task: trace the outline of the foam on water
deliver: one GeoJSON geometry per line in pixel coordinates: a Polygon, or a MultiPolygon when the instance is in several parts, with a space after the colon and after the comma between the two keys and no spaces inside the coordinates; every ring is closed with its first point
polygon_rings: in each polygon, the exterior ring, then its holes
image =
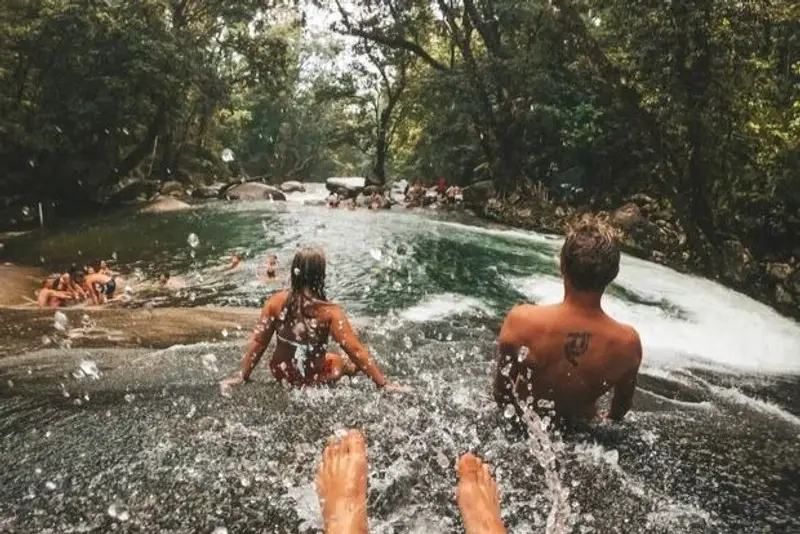
{"type": "Polygon", "coordinates": [[[411,322],[425,322],[443,319],[450,316],[457,315],[472,311],[480,311],[486,313],[491,313],[491,311],[485,303],[478,299],[457,294],[449,293],[440,293],[442,294],[431,295],[419,303],[405,310],[400,313],[401,318],[411,322]]]}
{"type": "Polygon", "coordinates": [[[502,229],[478,227],[465,224],[448,221],[434,221],[441,226],[459,229],[470,233],[501,237],[507,237],[527,240],[535,242],[560,245],[563,239],[558,236],[537,233],[514,229],[502,229]]]}

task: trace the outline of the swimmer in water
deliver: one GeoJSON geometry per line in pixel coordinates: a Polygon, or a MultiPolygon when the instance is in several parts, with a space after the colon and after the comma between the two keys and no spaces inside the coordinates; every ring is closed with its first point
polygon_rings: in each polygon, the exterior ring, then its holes
{"type": "Polygon", "coordinates": [[[366,348],[362,344],[354,332],[344,311],[341,307],[327,300],[325,293],[325,278],[326,264],[324,253],[318,249],[302,249],[295,255],[291,268],[291,290],[275,293],[266,303],[242,361],[242,371],[222,382],[223,394],[230,386],[243,382],[248,382],[254,369],[258,364],[273,335],[277,335],[277,345],[268,365],[275,379],[284,384],[295,386],[307,386],[333,383],[344,376],[351,376],[363,371],[380,388],[397,391],[405,389],[386,379],[366,348]],[[331,334],[346,353],[347,357],[327,352],[326,346],[331,334]]]}
{"type": "MultiPolygon", "coordinates": [[[[367,495],[367,454],[365,438],[359,430],[349,430],[342,439],[332,438],[323,453],[317,476],[317,489],[323,520],[325,534],[368,534],[367,495]]],[[[470,452],[460,457],[457,468],[458,482],[456,492],[456,498],[467,534],[505,534],[506,530],[500,515],[500,498],[497,485],[485,464],[470,452]]]]}
{"type": "Polygon", "coordinates": [[[278,258],[277,254],[270,254],[267,259],[265,263],[263,271],[260,273],[259,278],[265,283],[273,283],[278,281],[277,266],[278,268],[278,258]]]}
{"type": "Polygon", "coordinates": [[[618,275],[620,263],[620,249],[613,231],[597,218],[586,216],[569,231],[561,251],[560,266],[564,284],[564,299],[562,303],[546,306],[525,304],[514,307],[505,318],[497,343],[498,355],[494,386],[494,397],[501,406],[511,404],[520,412],[520,402],[543,400],[552,405],[556,414],[568,421],[582,422],[598,417],[596,401],[609,390],[614,391],[610,412],[600,417],[620,421],[631,408],[640,364],[642,360],[642,347],[638,333],[633,327],[617,322],[606,314],[601,307],[601,298],[606,288],[618,275]]]}
{"type": "Polygon", "coordinates": [[[230,264],[225,268],[225,271],[232,271],[238,269],[241,265],[243,259],[241,255],[237,253],[232,255],[230,264]]]}

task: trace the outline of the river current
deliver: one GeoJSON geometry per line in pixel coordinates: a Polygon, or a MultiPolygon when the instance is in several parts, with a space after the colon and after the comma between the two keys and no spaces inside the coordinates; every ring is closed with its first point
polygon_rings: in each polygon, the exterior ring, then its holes
{"type": "Polygon", "coordinates": [[[4,329],[29,340],[30,349],[4,353],[0,365],[0,532],[204,532],[318,532],[321,527],[314,481],[318,458],[328,436],[345,428],[362,428],[367,437],[371,472],[368,504],[372,533],[462,533],[454,498],[455,462],[461,453],[472,450],[490,462],[501,490],[503,517],[511,533],[567,532],[584,533],[747,533],[800,531],[800,324],[716,283],[625,256],[619,277],[603,301],[606,311],[640,330],[645,357],[632,412],[623,424],[562,433],[538,419],[529,433],[495,407],[490,394],[495,338],[505,312],[516,302],[556,303],[563,294],[556,264],[560,238],[451,220],[424,212],[330,210],[301,202],[319,197],[318,190],[283,203],[210,204],[191,212],[109,218],[64,227],[48,234],[19,238],[6,247],[9,260],[53,268],[71,263],[111,257],[133,288],[127,306],[161,308],[239,307],[256,309],[273,290],[256,277],[267,253],[277,253],[284,278],[294,251],[301,246],[323,246],[328,257],[328,296],[346,307],[363,338],[388,376],[414,388],[412,394],[385,395],[363,377],[330,389],[286,390],[272,380],[265,365],[255,371],[254,381],[223,398],[217,382],[236,369],[252,324],[245,323],[197,342],[161,349],[82,346],[80,337],[68,335],[101,311],[66,310],[66,324],[49,312],[47,336],[25,324],[5,324],[4,329]],[[145,283],[166,269],[187,286],[165,294],[145,283]],[[244,253],[244,267],[228,275],[219,269],[231,252],[244,253]]]}

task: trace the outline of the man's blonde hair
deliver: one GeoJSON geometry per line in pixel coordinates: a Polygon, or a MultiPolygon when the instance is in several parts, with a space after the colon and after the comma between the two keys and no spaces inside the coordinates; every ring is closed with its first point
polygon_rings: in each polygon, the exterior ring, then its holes
{"type": "Polygon", "coordinates": [[[561,268],[563,273],[575,289],[582,291],[601,292],[618,276],[621,255],[616,231],[607,223],[592,215],[586,214],[569,226],[566,239],[561,251],[561,268]]]}

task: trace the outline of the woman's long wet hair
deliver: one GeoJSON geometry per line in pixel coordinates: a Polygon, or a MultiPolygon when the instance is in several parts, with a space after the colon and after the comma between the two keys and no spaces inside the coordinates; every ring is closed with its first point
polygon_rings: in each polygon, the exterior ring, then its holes
{"type": "Polygon", "coordinates": [[[305,248],[298,251],[294,256],[291,267],[291,289],[280,318],[282,324],[279,328],[279,333],[282,337],[299,342],[311,343],[318,337],[322,337],[322,332],[317,333],[316,320],[312,305],[314,301],[328,301],[325,293],[326,261],[324,253],[321,249],[311,248],[305,248]],[[307,319],[313,319],[310,329],[307,319]]]}

